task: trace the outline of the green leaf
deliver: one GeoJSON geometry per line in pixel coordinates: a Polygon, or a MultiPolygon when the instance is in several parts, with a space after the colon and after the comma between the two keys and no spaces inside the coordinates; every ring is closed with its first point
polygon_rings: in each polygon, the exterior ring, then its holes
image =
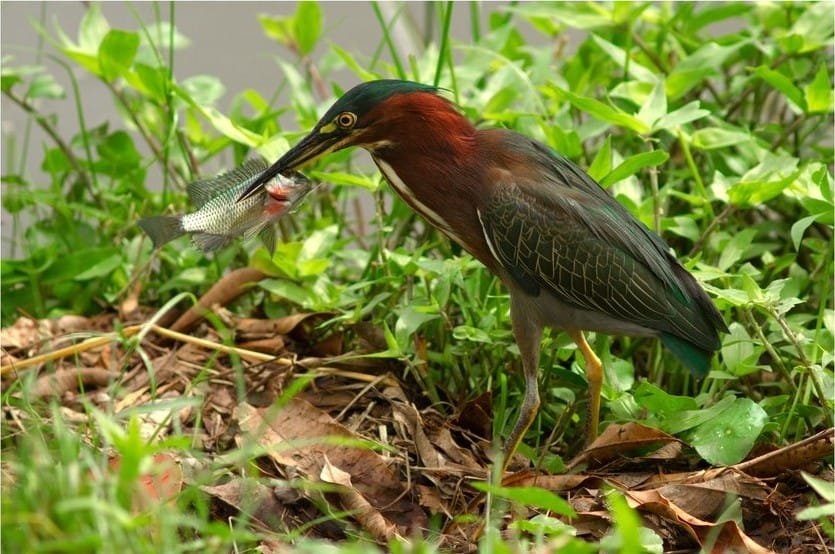
{"type": "Polygon", "coordinates": [[[483,330],[476,327],[465,325],[458,325],[453,330],[453,338],[458,340],[490,344],[493,342],[489,334],[483,330]]]}
{"type": "Polygon", "coordinates": [[[782,178],[778,178],[769,180],[742,180],[732,185],[728,192],[728,198],[732,204],[743,206],[752,206],[759,205],[770,200],[783,193],[796,179],[799,173],[798,171],[782,178]]]}
{"type": "Polygon", "coordinates": [[[359,77],[365,81],[380,79],[380,75],[369,71],[363,68],[350,53],[335,44],[331,43],[330,47],[343,62],[359,77]]]}
{"type": "Polygon", "coordinates": [[[595,99],[578,95],[558,87],[551,87],[549,90],[554,92],[557,96],[566,99],[577,108],[603,121],[630,129],[641,135],[649,131],[650,127],[637,118],[618,109],[607,105],[595,99]]]}
{"type": "Polygon", "coordinates": [[[826,45],[831,45],[834,27],[831,3],[823,2],[809,3],[806,10],[802,12],[792,27],[789,36],[799,37],[801,46],[794,51],[798,53],[810,52],[826,45]]]}
{"type": "Polygon", "coordinates": [[[649,382],[643,381],[638,385],[633,394],[635,400],[638,404],[646,409],[648,413],[660,418],[664,419],[673,414],[689,410],[696,410],[698,407],[694,399],[687,396],[678,396],[670,394],[649,382]]]}
{"type": "Polygon", "coordinates": [[[212,106],[203,106],[194,101],[190,94],[180,86],[175,86],[174,89],[178,96],[184,100],[207,120],[215,129],[228,138],[234,141],[250,147],[256,147],[265,141],[263,138],[238,124],[212,106]]]}
{"type": "Polygon", "coordinates": [[[140,39],[137,33],[114,29],[109,31],[102,41],[98,50],[98,60],[102,76],[106,81],[111,81],[123,75],[132,65],[140,43],[140,39]]]}
{"type": "Polygon", "coordinates": [[[52,75],[47,73],[43,73],[33,77],[26,94],[26,99],[33,100],[41,98],[62,99],[65,95],[63,88],[57,83],[52,75]]]}
{"type": "Polygon", "coordinates": [[[112,254],[112,255],[94,264],[86,270],[78,274],[73,278],[77,281],[82,281],[104,277],[110,274],[122,264],[122,256],[119,254],[112,254]]]}
{"type": "Polygon", "coordinates": [[[278,17],[265,14],[259,14],[258,19],[265,34],[280,44],[286,46],[290,46],[293,40],[292,23],[292,18],[288,17],[278,17]]]}
{"type": "Polygon", "coordinates": [[[799,250],[802,239],[805,232],[812,224],[819,220],[824,218],[825,214],[821,213],[805,217],[797,221],[792,225],[790,233],[793,245],[795,250],[799,250]]]}
{"type": "Polygon", "coordinates": [[[648,167],[654,167],[664,163],[669,157],[669,153],[659,150],[653,150],[653,151],[641,153],[626,159],[620,164],[604,178],[600,182],[601,186],[607,187],[633,175],[642,169],[648,167]]]}
{"type": "Polygon", "coordinates": [[[692,145],[696,148],[704,150],[711,150],[731,146],[735,146],[748,142],[753,138],[748,133],[730,130],[718,127],[708,127],[697,130],[691,136],[692,145]]]}
{"type": "Polygon", "coordinates": [[[225,93],[225,88],[218,77],[210,75],[196,75],[183,80],[180,86],[191,98],[195,103],[205,106],[213,106],[225,93]]]}
{"type": "Polygon", "coordinates": [[[710,110],[702,109],[698,100],[695,100],[672,112],[668,113],[655,122],[652,131],[663,130],[667,130],[676,131],[680,126],[705,117],[710,114],[710,110]]]}
{"type": "Polygon", "coordinates": [[[663,79],[660,79],[654,87],[652,92],[647,100],[642,106],[636,117],[649,127],[653,127],[654,123],[662,117],[667,114],[667,100],[665,90],[665,84],[663,79]]]}
{"type": "Polygon", "coordinates": [[[743,3],[702,3],[698,5],[700,9],[684,22],[688,29],[692,31],[696,31],[714,23],[728,19],[741,16],[751,11],[755,4],[743,3]]]}
{"type": "Polygon", "coordinates": [[[747,228],[741,230],[733,235],[729,241],[723,247],[720,258],[717,264],[718,268],[723,271],[727,270],[741,259],[744,252],[750,247],[753,240],[757,233],[757,229],[747,228]]]}
{"type": "Polygon", "coordinates": [[[164,104],[166,100],[166,88],[167,76],[163,69],[143,64],[137,62],[134,66],[134,71],[125,74],[124,76],[127,82],[134,88],[155,101],[160,104],[164,104]]]}
{"type": "Polygon", "coordinates": [[[705,460],[714,465],[731,465],[743,460],[750,451],[766,423],[768,418],[766,412],[749,398],[736,398],[734,402],[725,410],[696,428],[692,436],[690,443],[705,460]]]}
{"type": "Polygon", "coordinates": [[[441,317],[435,308],[431,306],[417,306],[409,305],[398,311],[398,318],[395,325],[395,335],[398,344],[404,347],[409,344],[412,336],[421,326],[430,321],[437,319],[441,317]]]}
{"type": "Polygon", "coordinates": [[[754,75],[762,79],[785,96],[787,100],[803,111],[808,111],[803,93],[794,85],[790,79],[781,73],[762,64],[754,70],[754,75]]]}
{"type": "Polygon", "coordinates": [[[696,410],[683,410],[668,414],[664,430],[671,434],[677,434],[689,429],[692,429],[719,415],[730,407],[736,399],[731,396],[726,396],[718,402],[710,407],[696,410]]]}
{"type": "MultiPolygon", "coordinates": [[[[628,52],[606,40],[596,34],[592,34],[592,38],[597,45],[616,63],[622,68],[626,68],[627,64],[627,59],[631,58],[628,52]]],[[[632,59],[628,60],[628,75],[638,81],[650,83],[656,83],[661,79],[654,72],[632,59]]]]}
{"type": "Polygon", "coordinates": [[[833,97],[832,84],[825,65],[822,65],[818,71],[813,81],[804,88],[804,96],[807,107],[808,113],[828,113],[833,111],[833,97]]]}
{"type": "Polygon", "coordinates": [[[100,45],[107,34],[109,30],[109,26],[101,11],[101,8],[99,4],[94,3],[89,5],[80,24],[79,33],[78,37],[79,41],[78,45],[80,50],[88,54],[95,55],[98,53],[100,45]]]}
{"type": "Polygon", "coordinates": [[[484,482],[477,481],[471,483],[474,489],[526,506],[538,508],[568,517],[576,517],[576,513],[567,501],[550,491],[539,487],[503,487],[484,482]]]}
{"type": "Polygon", "coordinates": [[[322,13],[318,3],[311,1],[303,1],[298,4],[297,10],[293,18],[292,26],[295,39],[300,54],[307,55],[312,52],[321,35],[322,27],[322,13]]]}
{"type": "Polygon", "coordinates": [[[705,77],[716,74],[726,60],[749,41],[744,41],[728,46],[721,46],[714,42],[709,42],[676,64],[666,80],[666,91],[669,98],[674,100],[679,98],[701,83],[705,77]]]}
{"type": "Polygon", "coordinates": [[[602,178],[611,172],[612,164],[611,139],[611,135],[609,135],[597,153],[592,163],[588,169],[588,173],[595,181],[600,182],[602,178]]]}
{"type": "Polygon", "coordinates": [[[315,296],[308,287],[302,286],[288,280],[280,279],[265,279],[259,282],[258,286],[272,294],[306,308],[313,308],[317,307],[317,300],[315,296]]]}

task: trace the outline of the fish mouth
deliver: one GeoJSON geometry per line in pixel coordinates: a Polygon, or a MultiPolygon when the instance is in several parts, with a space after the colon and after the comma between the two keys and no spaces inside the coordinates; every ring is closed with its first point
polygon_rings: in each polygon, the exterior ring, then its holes
{"type": "Polygon", "coordinates": [[[268,182],[276,176],[295,169],[329,152],[345,146],[350,136],[336,135],[323,135],[315,130],[306,136],[295,146],[285,153],[282,157],[269,167],[238,197],[237,202],[241,202],[255,194],[268,182]]]}

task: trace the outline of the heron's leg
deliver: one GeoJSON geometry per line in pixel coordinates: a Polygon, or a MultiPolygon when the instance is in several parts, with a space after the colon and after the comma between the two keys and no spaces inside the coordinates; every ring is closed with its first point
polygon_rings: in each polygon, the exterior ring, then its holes
{"type": "Polygon", "coordinates": [[[525,380],[525,394],[518,418],[512,430],[505,443],[503,451],[502,474],[507,466],[510,460],[536,416],[540,403],[537,380],[540,346],[543,329],[541,325],[531,317],[527,299],[520,300],[517,295],[525,293],[511,294],[511,317],[514,336],[520,351],[522,364],[525,380]]]}
{"type": "Polygon", "coordinates": [[[598,429],[601,391],[603,376],[603,370],[602,363],[595,353],[591,349],[584,337],[583,332],[578,330],[568,332],[569,335],[579,348],[585,360],[585,369],[589,386],[589,402],[588,429],[587,444],[592,442],[598,437],[598,429]]]}

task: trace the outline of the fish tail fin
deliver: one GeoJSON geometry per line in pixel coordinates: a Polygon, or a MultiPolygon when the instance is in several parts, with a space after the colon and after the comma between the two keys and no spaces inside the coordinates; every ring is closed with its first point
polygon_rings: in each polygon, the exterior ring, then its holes
{"type": "Polygon", "coordinates": [[[273,226],[268,225],[263,228],[258,234],[267,251],[269,252],[271,256],[275,254],[276,240],[275,230],[273,226]]]}
{"type": "Polygon", "coordinates": [[[225,246],[231,242],[231,238],[225,235],[205,233],[195,233],[192,237],[193,244],[205,252],[212,252],[225,246]]]}
{"type": "Polygon", "coordinates": [[[158,248],[186,233],[182,225],[181,216],[153,216],[139,220],[138,224],[152,240],[154,247],[158,248]]]}
{"type": "Polygon", "coordinates": [[[663,345],[674,354],[679,361],[693,373],[696,377],[703,377],[708,373],[713,352],[703,349],[684,339],[669,333],[661,333],[660,338],[663,345]]]}

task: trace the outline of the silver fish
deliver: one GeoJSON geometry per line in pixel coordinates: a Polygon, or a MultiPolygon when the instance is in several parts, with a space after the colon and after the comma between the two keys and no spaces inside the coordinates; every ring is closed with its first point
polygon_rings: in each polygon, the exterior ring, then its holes
{"type": "Polygon", "coordinates": [[[237,202],[238,198],[247,188],[269,165],[265,159],[258,157],[249,160],[239,167],[211,179],[195,181],[187,186],[187,193],[196,211],[184,215],[146,217],[137,223],[150,237],[156,248],[187,233],[192,234],[192,242],[205,252],[211,252],[225,246],[241,234],[247,239],[259,236],[269,251],[275,252],[275,232],[273,224],[298,204],[314,188],[312,182],[298,172],[279,175],[269,181],[262,191],[242,202],[237,202]]]}

